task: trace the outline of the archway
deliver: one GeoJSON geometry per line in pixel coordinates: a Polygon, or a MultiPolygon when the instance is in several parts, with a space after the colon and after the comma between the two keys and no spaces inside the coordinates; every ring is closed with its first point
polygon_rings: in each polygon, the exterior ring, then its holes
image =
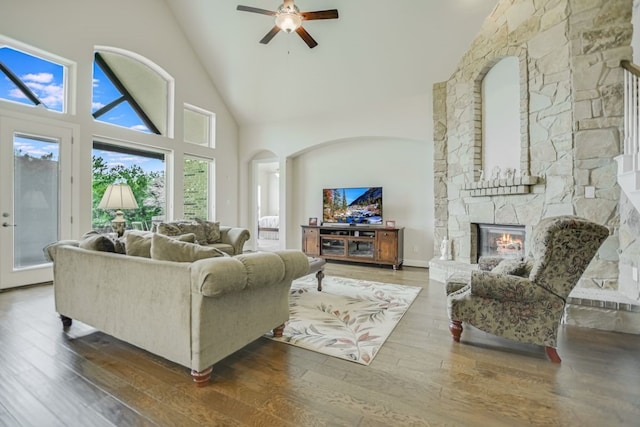
{"type": "Polygon", "coordinates": [[[254,251],[272,251],[280,249],[280,214],[279,210],[280,198],[279,161],[275,154],[269,151],[265,151],[255,156],[252,161],[252,236],[255,236],[252,247],[254,251]]]}

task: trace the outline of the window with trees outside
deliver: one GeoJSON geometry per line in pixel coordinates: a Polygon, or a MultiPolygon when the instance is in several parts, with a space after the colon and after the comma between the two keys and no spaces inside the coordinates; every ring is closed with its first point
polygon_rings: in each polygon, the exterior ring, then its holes
{"type": "Polygon", "coordinates": [[[93,145],[92,220],[92,228],[106,233],[111,231],[110,223],[115,215],[115,211],[99,209],[98,206],[108,185],[117,182],[127,183],[131,187],[139,209],[131,210],[122,210],[127,224],[140,224],[142,229],[150,231],[154,219],[164,217],[166,211],[165,180],[165,155],[162,153],[102,143],[95,141],[93,145]]]}
{"type": "Polygon", "coordinates": [[[190,157],[185,157],[184,164],[184,217],[187,219],[194,219],[198,218],[205,219],[209,219],[209,201],[211,198],[209,193],[210,171],[213,166],[213,162],[206,160],[190,157]]]}

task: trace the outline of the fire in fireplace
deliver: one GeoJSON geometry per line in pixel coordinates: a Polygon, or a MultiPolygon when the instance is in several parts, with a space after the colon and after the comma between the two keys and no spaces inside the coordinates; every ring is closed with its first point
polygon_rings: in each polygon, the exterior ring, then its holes
{"type": "Polygon", "coordinates": [[[516,258],[523,257],[525,253],[525,226],[517,225],[487,224],[477,224],[478,228],[478,256],[496,256],[506,258],[516,258]]]}

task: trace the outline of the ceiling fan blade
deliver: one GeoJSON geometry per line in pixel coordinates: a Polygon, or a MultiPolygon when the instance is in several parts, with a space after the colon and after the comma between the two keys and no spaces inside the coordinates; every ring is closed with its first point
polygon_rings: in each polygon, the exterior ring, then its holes
{"type": "Polygon", "coordinates": [[[302,38],[309,47],[309,48],[313,48],[317,46],[318,44],[306,30],[301,26],[295,30],[298,35],[302,38]]]}
{"type": "Polygon", "coordinates": [[[278,26],[274,26],[260,41],[260,43],[265,44],[269,43],[274,36],[280,31],[280,28],[278,26]]]}
{"type": "Polygon", "coordinates": [[[250,12],[268,15],[273,17],[276,13],[275,11],[271,11],[263,9],[247,6],[238,5],[236,10],[250,12]]]}
{"type": "Polygon", "coordinates": [[[306,12],[301,12],[300,14],[304,20],[309,20],[332,19],[336,19],[339,17],[338,10],[334,9],[329,10],[320,11],[306,12]]]}

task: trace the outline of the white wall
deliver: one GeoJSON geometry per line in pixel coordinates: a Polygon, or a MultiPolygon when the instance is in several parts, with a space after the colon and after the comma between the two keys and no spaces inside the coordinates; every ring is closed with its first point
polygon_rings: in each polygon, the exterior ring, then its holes
{"type": "Polygon", "coordinates": [[[425,167],[425,159],[432,157],[432,145],[421,141],[381,138],[364,138],[341,141],[320,146],[293,159],[291,171],[294,177],[291,196],[295,203],[289,223],[294,223],[293,240],[301,246],[301,224],[307,224],[309,217],[322,218],[322,189],[341,187],[383,187],[383,219],[388,220],[396,220],[398,227],[404,227],[404,256],[406,265],[426,267],[433,254],[432,234],[433,226],[433,179],[432,168],[425,167]]]}
{"type": "MultiPolygon", "coordinates": [[[[238,131],[236,122],[230,114],[212,83],[162,0],[114,0],[106,2],[67,0],[46,1],[36,0],[3,1],[0,17],[0,34],[68,59],[77,63],[77,77],[75,89],[77,100],[77,114],[55,115],[56,119],[79,127],[79,133],[75,135],[74,162],[79,165],[73,192],[74,205],[79,206],[79,218],[75,218],[76,234],[91,228],[91,151],[94,134],[125,141],[142,142],[174,151],[175,188],[181,188],[184,149],[174,139],[146,134],[95,122],[91,115],[92,73],[94,45],[113,46],[139,54],[156,63],[175,79],[175,135],[180,139],[183,127],[182,105],[186,102],[216,113],[216,175],[217,185],[215,206],[218,220],[225,224],[238,224],[238,131]]],[[[2,103],[2,108],[39,117],[43,115],[27,107],[2,103]]],[[[181,215],[182,193],[178,191],[175,210],[177,216],[181,215]]],[[[191,152],[198,155],[198,147],[192,147],[191,152]]]]}
{"type": "MultiPolygon", "coordinates": [[[[250,176],[244,172],[249,170],[252,159],[264,150],[270,150],[280,161],[280,240],[283,247],[300,249],[301,245],[300,225],[307,223],[309,216],[320,216],[321,209],[316,209],[317,215],[309,215],[308,211],[314,209],[308,203],[321,203],[321,200],[307,202],[300,199],[302,193],[310,194],[319,193],[323,186],[314,181],[317,176],[331,174],[339,185],[345,185],[360,173],[377,168],[375,176],[391,199],[390,215],[395,215],[399,226],[405,226],[405,258],[407,265],[427,266],[433,254],[433,153],[431,98],[432,82],[426,81],[420,95],[395,102],[370,105],[370,109],[337,113],[304,120],[296,120],[240,129],[240,217],[248,228],[253,229],[250,176]],[[300,167],[298,157],[314,156],[319,155],[351,160],[348,167],[343,164],[300,167]],[[394,199],[400,195],[406,197],[403,208],[394,199]],[[368,142],[382,148],[377,150],[364,149],[368,142]]],[[[365,181],[363,185],[376,185],[365,181]]]]}

